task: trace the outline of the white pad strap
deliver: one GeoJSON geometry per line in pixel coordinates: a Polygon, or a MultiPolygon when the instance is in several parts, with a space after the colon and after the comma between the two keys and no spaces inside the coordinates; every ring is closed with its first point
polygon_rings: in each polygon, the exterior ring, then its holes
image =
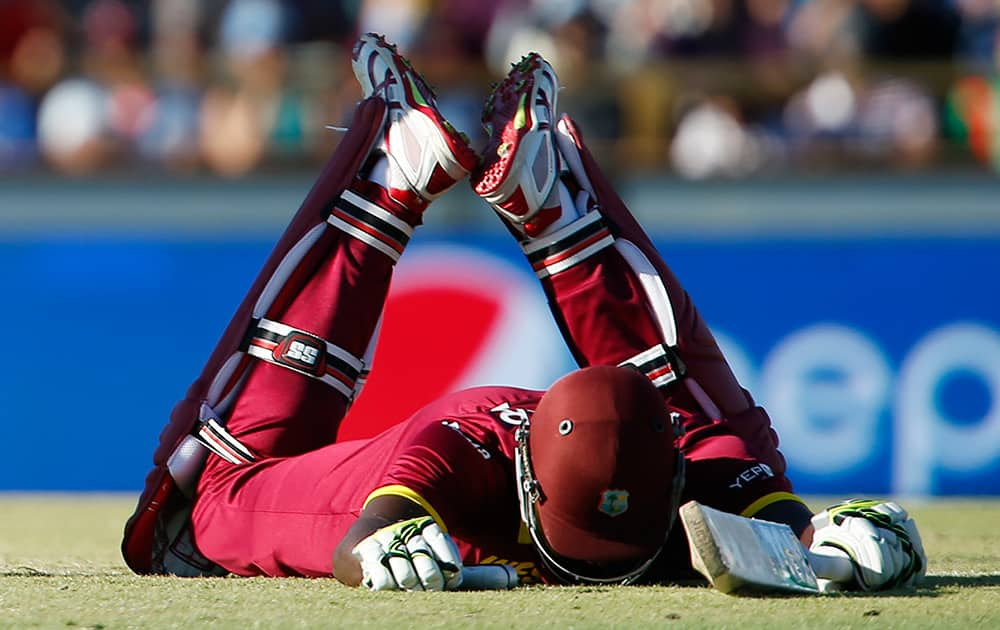
{"type": "Polygon", "coordinates": [[[199,420],[192,434],[186,436],[175,449],[168,460],[167,466],[179,489],[189,498],[194,498],[196,490],[197,483],[209,452],[213,453],[233,464],[245,464],[256,461],[257,457],[252,451],[224,428],[224,422],[210,405],[202,403],[199,413],[199,420]]]}
{"type": "Polygon", "coordinates": [[[602,250],[614,244],[614,239],[600,213],[596,211],[592,211],[562,228],[546,236],[523,242],[521,246],[538,278],[544,278],[566,270],[602,250]]]}
{"type": "Polygon", "coordinates": [[[331,205],[327,222],[331,225],[384,253],[396,263],[412,235],[414,228],[398,217],[373,202],[350,190],[346,190],[331,205]]]}
{"type": "Polygon", "coordinates": [[[253,452],[225,429],[222,420],[217,416],[212,408],[206,404],[202,404],[199,416],[199,424],[196,434],[197,440],[214,453],[229,462],[235,464],[243,464],[255,461],[256,457],[253,452]]]}
{"type": "Polygon", "coordinates": [[[645,374],[656,387],[663,387],[678,380],[686,374],[686,368],[675,349],[665,345],[659,344],[637,354],[618,365],[622,367],[631,367],[645,374]]]}
{"type": "Polygon", "coordinates": [[[267,319],[260,319],[252,323],[244,344],[244,352],[254,357],[324,382],[333,387],[348,399],[352,398],[357,378],[363,367],[362,361],[347,351],[311,333],[293,328],[285,324],[267,319]]]}

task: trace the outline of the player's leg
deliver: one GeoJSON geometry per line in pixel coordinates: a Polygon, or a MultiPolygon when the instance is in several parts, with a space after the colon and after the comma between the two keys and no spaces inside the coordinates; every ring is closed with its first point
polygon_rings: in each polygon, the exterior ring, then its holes
{"type": "Polygon", "coordinates": [[[558,81],[550,65],[533,53],[522,60],[490,96],[483,118],[491,140],[484,152],[483,164],[470,178],[476,192],[491,204],[511,229],[543,285],[557,322],[580,365],[630,364],[646,372],[670,400],[686,408],[694,400],[710,418],[731,420],[747,438],[769,454],[767,461],[782,465],[768,418],[737,381],[709,329],[688,295],[592,158],[571,118],[555,119],[558,81]]]}
{"type": "Polygon", "coordinates": [[[428,203],[467,175],[478,159],[464,140],[436,110],[432,93],[408,62],[380,37],[365,35],[353,50],[353,66],[365,96],[381,98],[386,104],[385,120],[378,122],[378,140],[349,184],[334,197],[319,196],[313,204],[306,203],[308,214],[322,218],[316,243],[308,252],[319,251],[316,270],[300,274],[298,267],[290,271],[288,284],[301,275],[301,287],[289,286],[287,303],[275,305],[267,314],[277,324],[258,335],[250,331],[247,351],[256,360],[233,405],[227,429],[251,448],[272,456],[291,456],[334,441],[338,421],[358,389],[358,377],[365,368],[364,358],[380,316],[392,271],[428,203]],[[285,327],[325,340],[328,347],[309,347],[308,340],[294,337],[275,338],[274,329],[285,327]],[[319,361],[303,364],[302,352],[311,352],[319,361]]]}
{"type": "Polygon", "coordinates": [[[226,478],[233,466],[269,457],[298,455],[334,441],[339,422],[355,393],[381,312],[392,270],[427,204],[467,174],[477,159],[463,139],[437,112],[431,92],[403,58],[379,37],[364,36],[354,49],[354,67],[367,98],[360,104],[350,128],[261,271],[199,377],[175,409],[162,436],[138,511],[127,526],[123,551],[131,567],[140,572],[166,570],[152,564],[154,534],[159,506],[226,478]]]}

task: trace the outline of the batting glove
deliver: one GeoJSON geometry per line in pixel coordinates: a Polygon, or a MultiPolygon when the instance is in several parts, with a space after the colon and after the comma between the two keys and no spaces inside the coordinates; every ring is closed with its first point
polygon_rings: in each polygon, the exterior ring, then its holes
{"type": "Polygon", "coordinates": [[[458,550],[452,538],[444,533],[431,516],[425,516],[398,522],[378,530],[357,544],[352,550],[352,555],[360,562],[363,574],[362,583],[371,591],[394,590],[418,591],[423,590],[436,591],[457,589],[462,581],[462,564],[458,550]]]}
{"type": "Polygon", "coordinates": [[[904,509],[894,502],[853,499],[830,507],[812,518],[815,531],[811,550],[829,547],[840,549],[849,556],[854,567],[854,583],[842,585],[868,591],[915,586],[922,578],[926,569],[926,558],[919,533],[913,520],[904,509]]]}

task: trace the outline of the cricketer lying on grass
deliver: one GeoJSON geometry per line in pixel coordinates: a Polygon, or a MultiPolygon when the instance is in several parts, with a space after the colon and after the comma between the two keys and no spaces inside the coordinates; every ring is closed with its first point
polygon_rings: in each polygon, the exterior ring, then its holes
{"type": "MultiPolygon", "coordinates": [[[[555,115],[559,83],[552,67],[534,52],[516,64],[487,100],[482,120],[490,138],[480,157],[441,114],[424,80],[380,35],[361,36],[351,56],[364,96],[342,141],[260,272],[197,380],[171,414],[136,511],[126,524],[122,554],[135,572],[185,575],[333,576],[345,584],[379,590],[446,590],[467,587],[505,588],[517,584],[630,584],[668,581],[695,576],[683,528],[675,525],[680,503],[693,500],[725,512],[785,523],[805,545],[844,550],[853,570],[837,580],[845,588],[878,589],[912,585],[924,572],[925,559],[913,521],[893,503],[854,502],[834,507],[816,517],[793,492],[769,417],[737,380],[692,301],[590,155],[573,120],[555,115]],[[337,441],[338,426],[366,380],[392,271],[431,202],[466,176],[513,234],[540,281],[562,335],[581,367],[542,391],[500,386],[475,388],[448,394],[370,439],[337,441]]],[[[414,369],[423,369],[424,357],[413,357],[414,369]]]]}

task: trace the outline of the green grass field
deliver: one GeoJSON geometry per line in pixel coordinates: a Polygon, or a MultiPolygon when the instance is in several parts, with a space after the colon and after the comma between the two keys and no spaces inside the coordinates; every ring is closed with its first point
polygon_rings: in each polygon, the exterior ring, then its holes
{"type": "Polygon", "coordinates": [[[122,525],[133,506],[133,497],[89,495],[0,495],[0,628],[57,628],[348,627],[361,626],[395,628],[452,627],[530,627],[582,628],[687,627],[736,628],[780,627],[837,628],[1000,628],[1000,501],[960,500],[905,504],[918,521],[931,562],[927,578],[919,590],[872,595],[846,594],[817,597],[734,598],[703,587],[536,587],[507,592],[411,593],[374,593],[343,587],[332,579],[188,579],[134,576],[125,568],[118,551],[122,525]]]}

